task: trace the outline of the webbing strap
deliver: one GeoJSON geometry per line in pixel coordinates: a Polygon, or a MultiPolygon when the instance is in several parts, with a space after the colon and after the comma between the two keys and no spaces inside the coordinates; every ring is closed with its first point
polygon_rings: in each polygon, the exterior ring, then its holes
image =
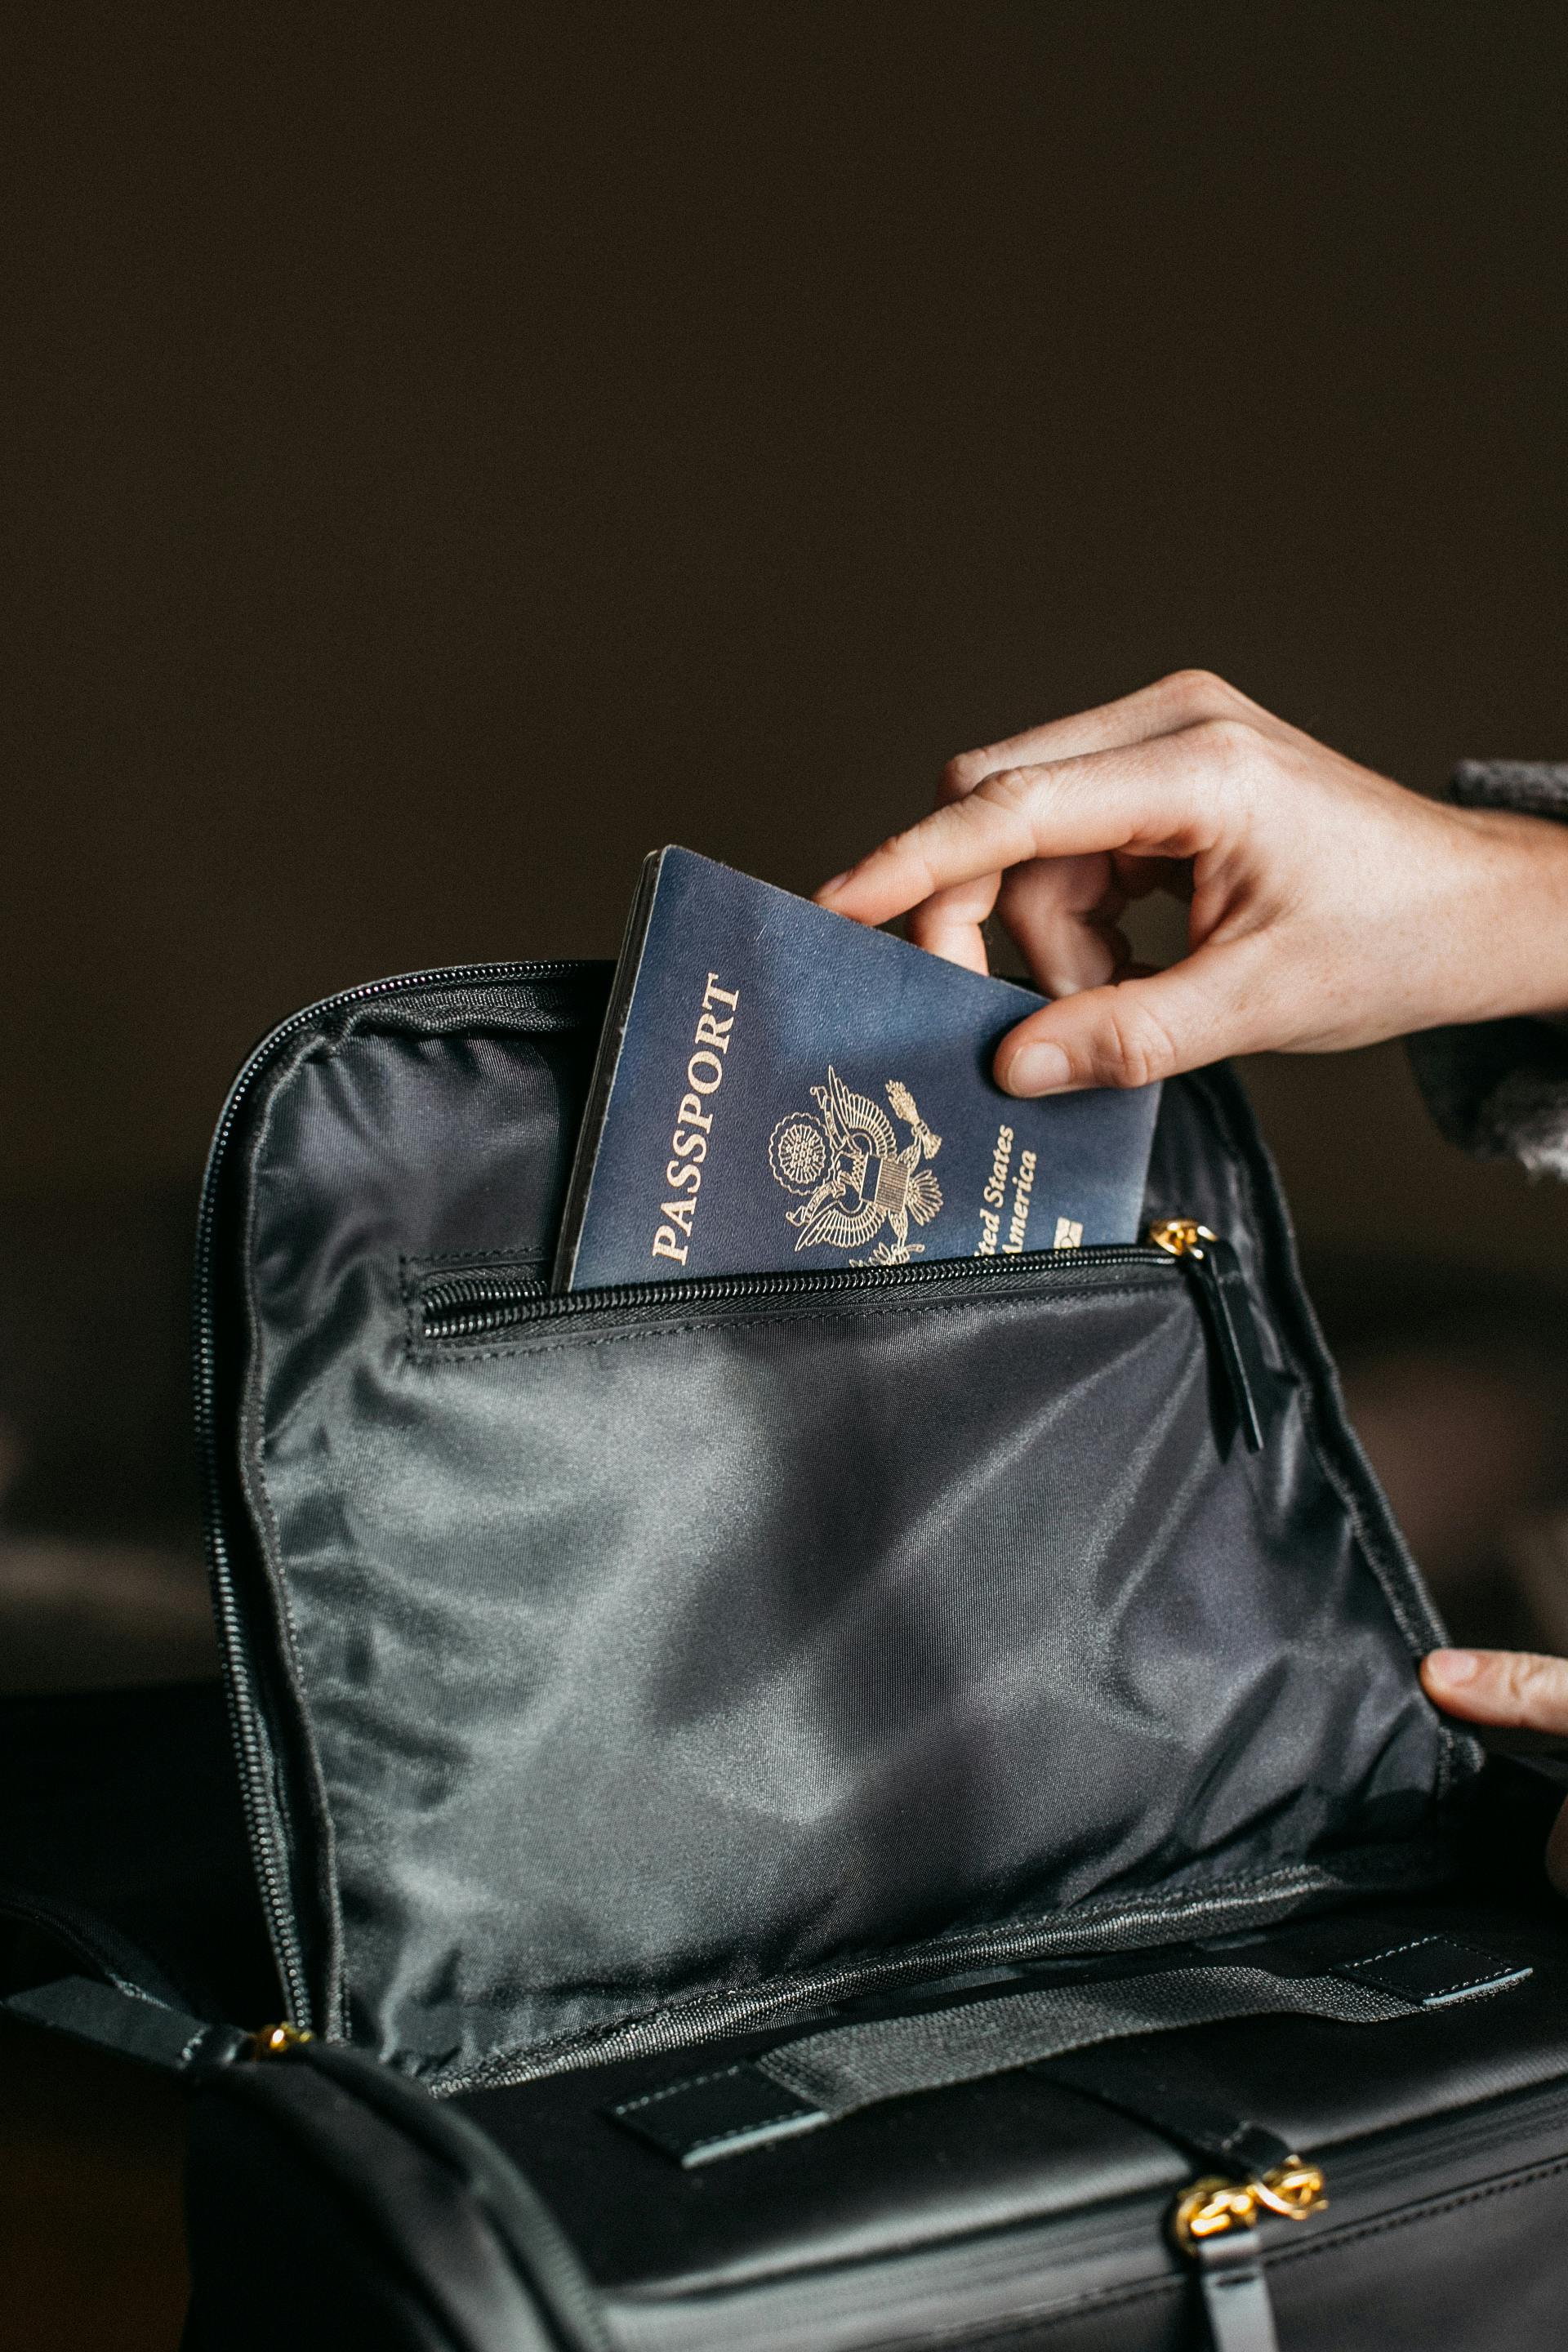
{"type": "Polygon", "coordinates": [[[1531,1973],[1447,1937],[1429,1936],[1347,1962],[1321,1976],[1287,1976],[1255,1965],[1197,1964],[1155,1973],[1002,1993],[957,2006],[824,2030],[748,2060],[679,2081],[610,2109],[616,2120],[690,2168],[815,2128],[885,2100],[965,2083],[1126,2037],[1260,2015],[1304,2016],[1358,2025],[1392,2021],[1452,2002],[1501,1990],[1531,1973]]]}
{"type": "Polygon", "coordinates": [[[1131,2116],[1166,2137],[1204,2166],[1230,2177],[1256,2178],[1289,2162],[1294,2152],[1277,2133],[1239,2115],[1195,2084],[1173,2079],[1178,2067],[1163,2072],[1134,2045],[1110,2043],[1060,2056],[1037,2068],[1042,2079],[1064,2085],[1131,2116]]]}

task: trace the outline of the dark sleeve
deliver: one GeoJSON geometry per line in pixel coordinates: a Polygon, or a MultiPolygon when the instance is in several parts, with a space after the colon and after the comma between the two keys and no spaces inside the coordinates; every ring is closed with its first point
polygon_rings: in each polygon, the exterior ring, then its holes
{"type": "MultiPolygon", "coordinates": [[[[1406,1041],[1415,1072],[1436,1121],[1447,1139],[1479,1157],[1519,1159],[1530,1171],[1568,1179],[1568,1027],[1529,1017],[1430,1030],[1406,1041]]],[[[1568,763],[1463,762],[1448,787],[1450,799],[1465,806],[1509,810],[1568,823],[1568,763]]]]}

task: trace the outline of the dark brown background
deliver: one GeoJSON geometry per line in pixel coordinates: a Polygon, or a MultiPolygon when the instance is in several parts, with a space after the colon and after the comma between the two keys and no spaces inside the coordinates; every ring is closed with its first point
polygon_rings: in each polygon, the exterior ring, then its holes
{"type": "MultiPolygon", "coordinates": [[[[640,853],[672,836],[789,885],[811,884],[920,805],[948,751],[1198,661],[1377,766],[1433,786],[1457,754],[1563,752],[1567,224],[1560,158],[1568,15],[1547,7],[919,5],[42,10],[5,31],[4,203],[16,273],[5,309],[8,688],[3,1184],[12,1188],[189,1176],[237,1056],[272,1019],[337,985],[447,959],[611,950],[640,853]]],[[[1267,1080],[1307,1228],[1530,1261],[1568,1224],[1507,1176],[1474,1180],[1426,1137],[1382,1058],[1267,1080]]]]}
{"type": "MultiPolygon", "coordinates": [[[[1207,664],[1342,748],[1426,788],[1460,754],[1566,755],[1563,86],[1568,19],[1562,6],[966,5],[704,6],[34,8],[0,22],[5,638],[0,1251],[13,1412],[27,1441],[68,1394],[77,1418],[37,1442],[20,1473],[23,1526],[182,1544],[177,1300],[191,1187],[228,1074],[254,1035],[301,1002],[346,983],[445,960],[612,951],[640,855],[673,837],[788,885],[808,886],[921,805],[945,754],[1189,663],[1207,664]]],[[[1481,1290],[1509,1269],[1545,1297],[1568,1265],[1568,1195],[1465,1162],[1431,1135],[1394,1049],[1255,1073],[1310,1247],[1329,1287],[1397,1299],[1458,1264],[1481,1290]]],[[[52,2214],[79,2235],[52,2268],[28,2220],[28,2295],[0,2299],[0,2346],[107,2341],[82,2298],[106,2280],[119,2343],[171,2343],[178,2271],[117,2268],[101,2199],[57,2188],[97,2177],[38,2077],[52,2214]]],[[[134,2212],[164,2109],[123,2159],[134,2212]]],[[[137,2242],[168,2242],[166,2189],[137,2242]]]]}

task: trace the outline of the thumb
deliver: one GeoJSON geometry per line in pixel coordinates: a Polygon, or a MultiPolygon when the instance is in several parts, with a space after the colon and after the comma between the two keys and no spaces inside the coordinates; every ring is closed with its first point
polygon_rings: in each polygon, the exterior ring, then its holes
{"type": "Polygon", "coordinates": [[[1429,1653],[1422,1664],[1421,1677],[1428,1696],[1447,1711],[1473,1720],[1507,1728],[1522,1728],[1545,1733],[1568,1734],[1568,1659],[1546,1654],[1490,1650],[1441,1649],[1429,1653]]]}
{"type": "Polygon", "coordinates": [[[1234,1053],[1254,1050],[1259,1042],[1256,994],[1246,988],[1247,961],[1237,947],[1204,948],[1162,972],[1093,988],[1058,999],[1030,1016],[1004,1038],[995,1055],[994,1076],[1004,1090],[1024,1097],[1102,1087],[1140,1087],[1234,1053]]]}

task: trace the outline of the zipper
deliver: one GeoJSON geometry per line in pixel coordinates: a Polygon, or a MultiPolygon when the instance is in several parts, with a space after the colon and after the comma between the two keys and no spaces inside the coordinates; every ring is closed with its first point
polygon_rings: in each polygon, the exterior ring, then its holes
{"type": "Polygon", "coordinates": [[[420,1291],[420,1336],[434,1344],[471,1339],[540,1322],[558,1322],[590,1313],[698,1311],[704,1307],[953,1286],[969,1283],[983,1286],[1012,1276],[1068,1276],[1087,1267],[1160,1269],[1169,1265],[1173,1253],[1153,1246],[1131,1243],[933,1262],[920,1265],[772,1272],[615,1285],[573,1292],[552,1293],[543,1280],[519,1268],[437,1276],[420,1291]]]}
{"type": "Polygon", "coordinates": [[[246,1655],[245,1632],[234,1587],[222,1516],[222,1477],[216,1415],[216,1235],[226,1158],[242,1111],[256,1083],[288,1044],[312,1024],[355,1005],[429,988],[511,984],[526,988],[571,977],[583,969],[580,961],[563,961],[459,965],[406,974],[342,991],[300,1010],[268,1034],[243,1064],[225,1104],[207,1160],[197,1221],[193,1293],[193,1358],[199,1481],[214,1598],[225,1664],[226,1689],[248,1837],[291,2020],[308,2025],[313,2009],[302,1948],[293,1916],[287,1857],[275,1825],[266,1745],[242,1664],[246,1655]]]}
{"type": "Polygon", "coordinates": [[[1001,1280],[1066,1280],[1089,1271],[1181,1269],[1193,1284],[1211,1328],[1234,1408],[1236,1423],[1248,1450],[1260,1451],[1265,1438],[1260,1406],[1268,1378],[1244,1272],[1233,1245],[1194,1219],[1171,1217],[1151,1224],[1146,1242],[937,1261],[917,1265],[760,1273],[611,1286],[576,1292],[556,1293],[531,1268],[504,1266],[436,1276],[421,1287],[418,1303],[420,1338],[429,1345],[457,1344],[571,1321],[584,1315],[624,1315],[647,1321],[679,1311],[692,1316],[730,1307],[970,1286],[978,1290],[1001,1280]]]}

